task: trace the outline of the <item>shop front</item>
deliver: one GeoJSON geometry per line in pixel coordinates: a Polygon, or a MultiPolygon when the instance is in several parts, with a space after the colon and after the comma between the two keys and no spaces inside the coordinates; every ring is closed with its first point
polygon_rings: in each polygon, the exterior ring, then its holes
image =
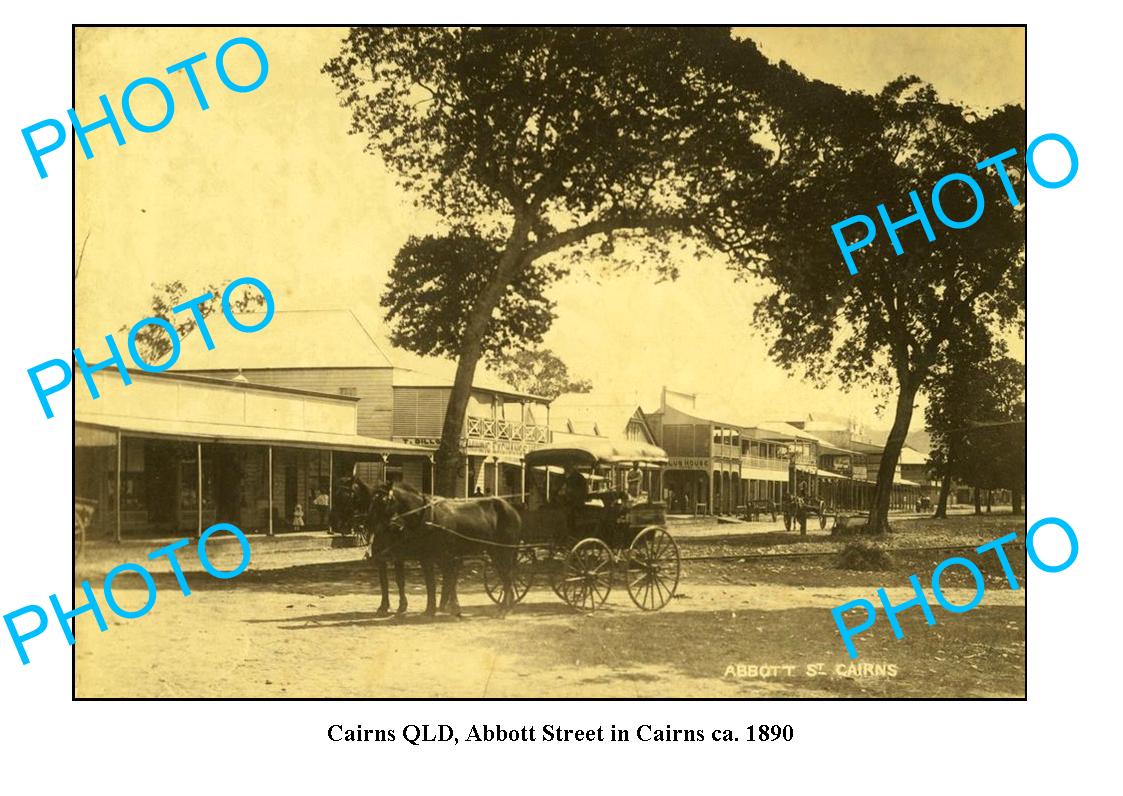
{"type": "Polygon", "coordinates": [[[101,398],[77,400],[75,432],[75,498],[95,506],[86,528],[87,539],[155,538],[199,533],[214,522],[231,522],[247,533],[275,533],[328,529],[336,484],[362,466],[428,469],[428,452],[409,445],[355,434],[355,399],[204,377],[136,373],[130,386],[95,373],[101,398]]]}

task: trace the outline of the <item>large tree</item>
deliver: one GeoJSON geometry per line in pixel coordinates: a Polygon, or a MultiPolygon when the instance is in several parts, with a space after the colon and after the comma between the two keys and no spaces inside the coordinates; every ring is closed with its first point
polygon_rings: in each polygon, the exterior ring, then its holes
{"type": "Polygon", "coordinates": [[[437,490],[451,495],[461,456],[459,446],[473,375],[481,358],[496,339],[535,336],[547,321],[533,295],[533,282],[557,276],[543,264],[611,256],[618,241],[627,239],[628,250],[671,272],[670,247],[688,238],[706,240],[733,203],[740,202],[738,234],[751,237],[762,221],[747,209],[761,195],[755,183],[773,159],[762,120],[771,99],[782,94],[773,84],[777,72],[750,42],[736,41],[725,28],[599,28],[595,27],[413,28],[351,28],[339,54],[325,65],[353,119],[351,132],[368,138],[367,151],[378,154],[417,203],[438,213],[442,224],[433,236],[406,244],[415,269],[431,274],[467,249],[474,251],[458,268],[472,277],[459,284],[393,280],[390,304],[410,305],[423,316],[396,315],[395,341],[418,353],[454,355],[458,363],[437,455],[437,490]],[[422,321],[428,300],[463,313],[439,312],[440,332],[427,332],[422,321]]]}
{"type": "MultiPolygon", "coordinates": [[[[901,77],[875,96],[835,93],[817,119],[795,119],[796,134],[816,141],[775,170],[777,214],[765,237],[755,236],[750,247],[733,247],[744,270],[762,277],[775,288],[757,307],[756,318],[773,335],[772,356],[781,364],[823,382],[834,376],[846,387],[860,383],[872,385],[894,403],[893,421],[878,472],[868,528],[873,533],[888,531],[888,512],[894,472],[912,417],[915,400],[950,341],[965,335],[987,336],[1024,322],[1025,292],[1024,227],[1024,170],[1006,166],[1012,190],[1020,194],[1015,208],[994,169],[976,171],[975,164],[1012,148],[1024,152],[1025,116],[1021,106],[1009,106],[984,116],[940,100],[933,88],[914,77],[901,77]],[[897,255],[882,224],[873,243],[855,253],[858,274],[850,275],[832,233],[832,225],[860,212],[877,219],[876,204],[885,203],[890,219],[899,220],[916,212],[909,195],[916,190],[934,227],[935,241],[929,242],[919,222],[897,230],[904,253],[897,255]],[[976,176],[986,203],[982,217],[970,228],[954,230],[940,225],[931,205],[931,190],[938,180],[955,172],[976,176]]],[[[977,208],[972,193],[962,182],[952,182],[941,192],[941,206],[950,219],[967,220],[977,208]]],[[[793,124],[780,115],[774,121],[776,141],[784,143],[793,124]]],[[[857,240],[864,227],[847,228],[847,241],[857,240]]]]}
{"type": "MultiPolygon", "coordinates": [[[[1013,513],[1021,513],[1021,497],[1024,492],[1026,479],[1026,428],[1024,419],[1014,419],[1009,420],[974,422],[961,437],[965,453],[961,458],[965,469],[964,479],[979,489],[988,490],[988,512],[990,507],[989,492],[994,489],[1007,489],[1011,493],[1013,513]]],[[[1024,403],[1019,408],[1024,417],[1024,403]]]]}

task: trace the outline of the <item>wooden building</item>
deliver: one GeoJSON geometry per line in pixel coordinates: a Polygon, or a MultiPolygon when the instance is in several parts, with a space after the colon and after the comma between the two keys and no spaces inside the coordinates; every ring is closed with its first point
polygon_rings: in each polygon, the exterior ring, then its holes
{"type": "Polygon", "coordinates": [[[765,498],[781,501],[789,478],[785,447],[747,432],[751,426],[734,420],[731,411],[715,405],[707,406],[694,395],[679,393],[664,388],[659,409],[646,415],[658,443],[666,452],[669,458],[664,480],[669,508],[672,512],[730,514],[738,513],[746,500],[765,498]]]}
{"type": "Polygon", "coordinates": [[[275,533],[326,528],[335,483],[362,462],[408,469],[426,466],[429,452],[408,444],[359,434],[356,397],[253,384],[241,379],[226,379],[171,373],[154,374],[130,370],[131,384],[126,386],[115,369],[92,374],[100,395],[95,401],[87,390],[75,390],[75,496],[96,504],[88,536],[113,539],[196,535],[214,522],[230,522],[248,533],[275,533]],[[328,506],[317,506],[316,497],[326,495],[328,506]]]}
{"type": "MultiPolygon", "coordinates": [[[[213,330],[215,349],[207,352],[199,346],[185,346],[177,372],[204,373],[225,378],[240,376],[253,383],[332,393],[357,399],[358,433],[424,448],[430,456],[429,460],[410,460],[383,466],[376,463],[362,467],[359,473],[369,480],[402,479],[427,492],[433,491],[432,455],[439,444],[446,406],[453,382],[455,363],[417,357],[393,348],[348,310],[277,311],[270,325],[257,334],[241,334],[220,323],[213,330]]],[[[525,452],[549,441],[549,400],[519,392],[481,368],[475,379],[460,443],[466,461],[455,492],[464,497],[478,492],[520,496],[525,474],[522,458],[525,452]]]]}

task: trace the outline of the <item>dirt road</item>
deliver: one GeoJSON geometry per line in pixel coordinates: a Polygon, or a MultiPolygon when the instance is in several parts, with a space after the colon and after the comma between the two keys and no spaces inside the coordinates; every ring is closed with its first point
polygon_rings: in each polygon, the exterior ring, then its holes
{"type": "MultiPolygon", "coordinates": [[[[182,596],[170,574],[158,574],[159,596],[151,614],[133,621],[108,615],[109,631],[100,634],[88,613],[78,620],[76,696],[188,697],[510,697],[1022,696],[1024,692],[1024,592],[988,586],[983,605],[962,616],[937,611],[938,625],[926,626],[918,609],[901,615],[906,638],[896,641],[884,619],[857,640],[860,658],[848,659],[828,609],[857,596],[875,600],[874,588],[905,580],[887,572],[851,574],[843,586],[794,585],[766,572],[750,573],[738,563],[685,565],[679,596],[659,614],[642,613],[619,591],[594,615],[576,615],[540,583],[507,619],[498,619],[475,574],[461,586],[463,618],[422,616],[424,597],[419,586],[410,586],[411,614],[380,619],[369,567],[352,554],[333,551],[324,563],[249,571],[227,583],[189,572],[192,595],[182,596]]],[[[122,605],[134,608],[145,602],[143,591],[114,588],[122,605]]],[[[974,590],[947,589],[950,600],[965,604],[974,590]]],[[[913,595],[906,589],[888,589],[892,600],[903,602],[913,595]]]]}

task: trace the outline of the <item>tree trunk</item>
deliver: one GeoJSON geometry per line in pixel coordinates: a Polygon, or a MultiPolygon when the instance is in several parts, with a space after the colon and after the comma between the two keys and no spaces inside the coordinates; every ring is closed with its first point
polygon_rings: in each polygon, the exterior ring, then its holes
{"type": "Polygon", "coordinates": [[[988,514],[992,513],[992,490],[988,489],[986,492],[986,513],[988,514]]]}
{"type": "Polygon", "coordinates": [[[982,515],[981,502],[981,495],[979,487],[974,487],[973,493],[974,507],[974,515],[982,515]]]}
{"type": "Polygon", "coordinates": [[[518,215],[496,269],[469,314],[459,349],[457,370],[445,413],[440,444],[435,459],[436,478],[435,493],[449,497],[454,496],[457,478],[463,466],[464,454],[460,450],[460,442],[464,429],[467,406],[476,369],[483,352],[483,341],[493,313],[507,288],[527,263],[524,251],[529,231],[529,224],[522,216],[518,215]]]}
{"type": "Polygon", "coordinates": [[[1022,513],[1022,496],[1021,489],[1011,489],[1012,511],[1013,514],[1018,515],[1022,513]]]}
{"type": "Polygon", "coordinates": [[[912,416],[919,378],[911,377],[900,380],[894,422],[884,448],[878,471],[877,483],[866,532],[873,534],[885,533],[889,531],[888,515],[895,470],[907,435],[912,416]]]}
{"type": "Polygon", "coordinates": [[[937,508],[934,516],[937,518],[947,518],[947,507],[952,481],[951,472],[944,474],[941,484],[937,508]]]}
{"type": "Polygon", "coordinates": [[[446,409],[440,444],[435,459],[436,478],[435,493],[447,497],[456,497],[456,480],[462,469],[465,455],[459,448],[474,376],[482,351],[482,339],[478,339],[473,343],[462,344],[453,386],[446,409]]]}

